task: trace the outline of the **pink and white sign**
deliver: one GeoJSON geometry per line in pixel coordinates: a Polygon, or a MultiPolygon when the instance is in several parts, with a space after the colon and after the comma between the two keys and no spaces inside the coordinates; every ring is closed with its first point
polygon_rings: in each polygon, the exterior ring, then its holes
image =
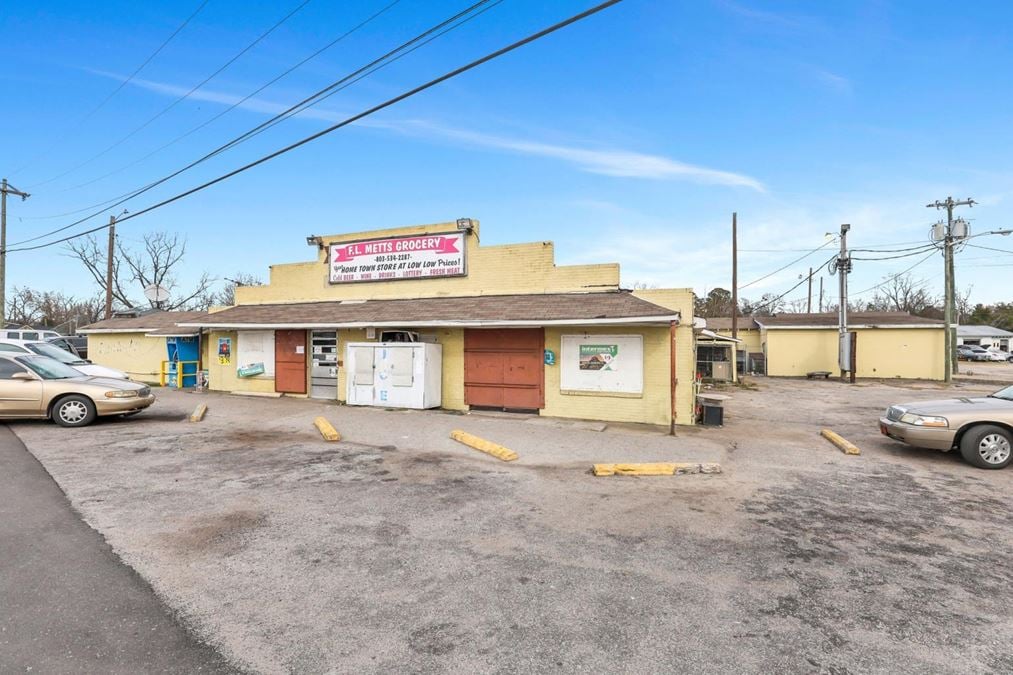
{"type": "Polygon", "coordinates": [[[331,284],[456,276],[466,275],[465,254],[465,232],[444,233],[346,242],[329,245],[329,280],[331,284]]]}

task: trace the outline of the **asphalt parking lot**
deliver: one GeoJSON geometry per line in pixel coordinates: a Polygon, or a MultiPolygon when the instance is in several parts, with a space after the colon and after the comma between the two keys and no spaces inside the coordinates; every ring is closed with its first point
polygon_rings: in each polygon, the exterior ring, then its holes
{"type": "MultiPolygon", "coordinates": [[[[968,466],[957,456],[906,448],[880,436],[875,421],[889,403],[952,395],[933,384],[820,382],[758,379],[754,388],[732,389],[724,429],[686,429],[676,439],[646,428],[612,427],[529,418],[352,408],[305,401],[164,392],[149,413],[73,431],[35,422],[12,425],[86,519],[194,632],[240,668],[260,672],[605,672],[999,672],[1013,670],[1013,579],[1012,470],[989,472],[968,466]],[[718,461],[725,473],[671,477],[592,477],[587,471],[595,461],[718,461]],[[456,443],[447,437],[456,427],[507,445],[521,456],[506,464],[456,443]],[[829,425],[862,448],[860,457],[846,456],[816,434],[829,425]],[[311,422],[318,414],[325,414],[345,437],[340,443],[323,443],[311,422]],[[210,405],[206,421],[191,425],[184,418],[200,400],[210,405]]],[[[964,383],[952,392],[971,396],[995,387],[964,383]]]]}

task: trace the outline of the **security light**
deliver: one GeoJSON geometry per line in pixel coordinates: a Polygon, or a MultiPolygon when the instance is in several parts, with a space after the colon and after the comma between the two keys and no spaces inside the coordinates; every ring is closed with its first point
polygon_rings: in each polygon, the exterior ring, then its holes
{"type": "Polygon", "coordinates": [[[306,242],[308,246],[316,246],[319,248],[323,248],[323,240],[321,236],[315,235],[311,235],[306,237],[306,242]]]}

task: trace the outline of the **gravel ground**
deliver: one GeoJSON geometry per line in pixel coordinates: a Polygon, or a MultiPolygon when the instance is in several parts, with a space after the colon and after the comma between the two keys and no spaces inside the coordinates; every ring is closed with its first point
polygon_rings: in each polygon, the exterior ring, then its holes
{"type": "MultiPolygon", "coordinates": [[[[1012,670],[1013,529],[1008,518],[1013,471],[987,472],[968,466],[957,456],[909,449],[879,436],[875,419],[888,403],[949,395],[932,385],[759,380],[755,389],[732,389],[724,429],[689,429],[675,439],[643,427],[610,428],[541,419],[351,408],[306,401],[163,392],[152,410],[130,420],[107,421],[73,432],[42,423],[18,423],[14,429],[64,489],[82,515],[191,627],[239,667],[258,672],[730,672],[991,672],[1012,670]],[[723,475],[594,478],[586,472],[593,461],[720,461],[723,475]],[[446,438],[457,427],[509,446],[522,458],[507,465],[446,438]],[[861,457],[845,456],[816,434],[826,424],[862,447],[861,457]],[[324,444],[310,423],[317,414],[326,414],[346,440],[324,444]],[[201,400],[210,404],[206,421],[189,425],[184,416],[201,400]]],[[[954,390],[966,396],[980,390],[966,384],[954,390]]]]}

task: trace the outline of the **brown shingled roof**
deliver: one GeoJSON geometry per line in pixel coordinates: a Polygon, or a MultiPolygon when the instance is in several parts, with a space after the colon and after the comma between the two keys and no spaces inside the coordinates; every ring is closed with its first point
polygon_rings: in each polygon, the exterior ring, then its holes
{"type": "MultiPolygon", "coordinates": [[[[943,321],[915,316],[905,312],[848,312],[848,325],[854,327],[864,326],[887,327],[898,327],[922,325],[943,326],[943,321]]],[[[783,313],[775,316],[761,317],[755,317],[756,322],[766,328],[817,327],[836,327],[838,323],[838,317],[837,313],[804,314],[783,313]]]]}
{"type": "Polygon", "coordinates": [[[195,320],[206,315],[204,311],[153,311],[134,316],[115,317],[97,322],[81,328],[81,332],[101,331],[106,332],[116,331],[125,332],[137,332],[146,333],[176,328],[177,323],[195,320]]]}
{"type": "Polygon", "coordinates": [[[627,292],[603,292],[574,294],[537,294],[356,301],[330,301],[282,304],[241,305],[200,317],[188,323],[204,327],[259,326],[338,326],[346,324],[380,325],[424,325],[436,323],[484,324],[529,322],[533,324],[555,321],[585,321],[590,324],[603,320],[644,318],[651,321],[668,322],[679,313],[636,297],[627,292]]]}

